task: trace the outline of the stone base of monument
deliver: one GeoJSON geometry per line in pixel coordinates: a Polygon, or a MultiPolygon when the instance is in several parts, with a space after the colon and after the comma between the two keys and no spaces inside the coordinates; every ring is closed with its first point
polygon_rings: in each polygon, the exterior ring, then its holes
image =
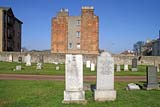
{"type": "Polygon", "coordinates": [[[95,90],[94,93],[94,100],[97,101],[112,101],[116,100],[116,91],[114,90],[95,90]]]}
{"type": "Polygon", "coordinates": [[[64,91],[64,100],[61,102],[67,104],[73,103],[82,104],[86,104],[87,102],[85,99],[85,92],[83,91],[64,91]]]}
{"type": "Polygon", "coordinates": [[[138,69],[136,68],[132,68],[133,73],[134,71],[138,71],[138,69]]]}
{"type": "Polygon", "coordinates": [[[155,89],[160,90],[160,88],[159,84],[145,84],[143,88],[143,89],[150,90],[155,89]]]}

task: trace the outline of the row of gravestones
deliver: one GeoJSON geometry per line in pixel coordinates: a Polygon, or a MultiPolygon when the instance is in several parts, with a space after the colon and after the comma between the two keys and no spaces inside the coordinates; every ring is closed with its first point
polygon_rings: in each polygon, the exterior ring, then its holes
{"type": "MultiPolygon", "coordinates": [[[[85,92],[83,89],[83,59],[82,55],[76,55],[68,54],[66,55],[65,68],[65,85],[64,98],[63,103],[86,103],[85,96],[85,92]]],[[[116,92],[114,89],[114,60],[112,56],[107,52],[103,52],[99,57],[98,55],[97,64],[97,81],[96,88],[94,91],[94,100],[97,101],[112,101],[116,99],[116,92]]]]}
{"type": "MultiPolygon", "coordinates": [[[[31,66],[31,58],[30,54],[27,54],[27,56],[25,56],[25,62],[26,66],[31,66]]],[[[42,69],[42,62],[41,58],[42,60],[41,56],[38,61],[36,69],[42,69]]],[[[22,69],[21,65],[17,65],[15,70],[18,71],[20,71],[22,69]]],[[[13,61],[12,60],[12,55],[9,55],[9,62],[13,61]]],[[[21,63],[22,61],[22,57],[19,57],[18,59],[18,63],[19,61],[21,63]]]]}
{"type": "MultiPolygon", "coordinates": [[[[135,58],[133,59],[132,60],[132,71],[138,71],[137,64],[137,59],[135,58]]],[[[116,66],[116,71],[119,72],[121,71],[121,67],[118,63],[116,66]]],[[[124,71],[129,71],[128,64],[124,64],[124,71]]]]}
{"type": "MultiPolygon", "coordinates": [[[[83,59],[82,55],[76,55],[68,54],[66,55],[65,68],[65,82],[64,99],[62,103],[84,103],[88,102],[85,100],[85,92],[83,88],[83,59]]],[[[116,92],[114,89],[114,60],[112,56],[107,52],[103,52],[98,56],[97,61],[97,72],[96,85],[96,89],[94,89],[94,100],[97,101],[114,101],[116,98],[116,92]]],[[[148,66],[147,69],[147,84],[145,85],[146,89],[159,89],[158,79],[157,68],[154,66],[148,66]]],[[[133,87],[134,84],[129,84],[129,86],[133,87]]]]}
{"type": "Polygon", "coordinates": [[[88,60],[87,62],[86,60],[86,68],[90,68],[91,71],[95,71],[95,64],[94,63],[90,63],[92,62],[88,60]]]}

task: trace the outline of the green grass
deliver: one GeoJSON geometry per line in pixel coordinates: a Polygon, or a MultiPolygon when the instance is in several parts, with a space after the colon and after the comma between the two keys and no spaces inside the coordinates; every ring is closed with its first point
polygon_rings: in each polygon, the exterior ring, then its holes
{"type": "Polygon", "coordinates": [[[146,91],[147,90],[133,91],[128,91],[124,90],[127,84],[126,82],[121,82],[115,83],[115,87],[117,91],[117,97],[116,101],[106,102],[95,102],[93,99],[93,92],[91,91],[86,91],[86,100],[89,102],[85,105],[75,104],[62,104],[64,87],[64,82],[48,81],[30,81],[12,80],[0,80],[0,107],[160,107],[160,100],[159,102],[160,96],[160,91],[156,90],[146,91]]]}
{"type": "MultiPolygon", "coordinates": [[[[64,75],[65,73],[65,66],[64,64],[60,64],[57,66],[60,66],[60,70],[56,71],[58,70],[55,69],[57,65],[54,64],[48,63],[43,64],[43,69],[39,70],[36,70],[36,63],[32,63],[32,66],[25,66],[25,64],[24,63],[20,64],[22,63],[11,62],[13,63],[9,62],[0,62],[0,74],[28,74],[43,75],[41,74],[48,75],[64,75]],[[22,65],[22,70],[20,71],[14,71],[14,70],[16,66],[17,65],[22,65]]],[[[132,72],[131,70],[131,66],[129,66],[130,71],[125,72],[124,70],[123,72],[123,67],[121,64],[121,72],[115,72],[115,75],[118,76],[142,76],[146,75],[146,66],[144,65],[139,65],[138,67],[138,71],[136,72],[132,72]]],[[[85,75],[96,75],[96,71],[90,71],[90,69],[85,67],[85,64],[83,68],[84,74],[85,75]]],[[[160,73],[159,74],[160,76],[160,73]]]]}

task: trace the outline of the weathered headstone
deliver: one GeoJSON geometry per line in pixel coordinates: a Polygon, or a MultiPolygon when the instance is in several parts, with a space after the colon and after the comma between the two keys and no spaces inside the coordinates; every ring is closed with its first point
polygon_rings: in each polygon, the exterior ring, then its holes
{"type": "Polygon", "coordinates": [[[91,63],[90,63],[89,59],[87,62],[86,60],[86,68],[90,68],[91,63]]]}
{"type": "Polygon", "coordinates": [[[11,53],[8,58],[8,61],[11,62],[13,61],[13,57],[11,53]]]}
{"type": "Polygon", "coordinates": [[[43,63],[43,55],[38,55],[38,63],[43,63]]]}
{"type": "Polygon", "coordinates": [[[18,62],[21,63],[22,63],[22,57],[20,55],[18,58],[18,62]]]}
{"type": "Polygon", "coordinates": [[[57,72],[60,68],[59,66],[56,66],[56,67],[57,72]]]}
{"type": "Polygon", "coordinates": [[[110,53],[106,52],[102,52],[100,55],[99,57],[98,55],[97,64],[97,79],[96,90],[94,92],[94,100],[97,101],[108,101],[112,100],[111,101],[116,99],[116,91],[114,89],[114,60],[110,53]]]}
{"type": "Polygon", "coordinates": [[[27,54],[26,58],[25,56],[26,66],[31,66],[31,58],[30,54],[27,54]]]}
{"type": "Polygon", "coordinates": [[[138,59],[134,58],[132,60],[132,71],[137,71],[137,60],[138,59]]]}
{"type": "Polygon", "coordinates": [[[128,64],[124,64],[124,71],[128,71],[129,69],[128,68],[128,64]]]}
{"type": "Polygon", "coordinates": [[[42,63],[37,63],[37,65],[36,69],[38,70],[42,69],[42,63]]]}
{"type": "Polygon", "coordinates": [[[21,71],[21,65],[17,65],[16,67],[16,71],[21,71]]]}
{"type": "Polygon", "coordinates": [[[137,84],[133,83],[129,83],[126,88],[128,90],[140,90],[140,88],[137,84]]]}
{"type": "Polygon", "coordinates": [[[158,78],[157,67],[153,66],[148,66],[147,69],[147,76],[146,74],[147,78],[146,76],[147,80],[147,83],[145,88],[148,90],[153,89],[159,89],[158,78]]]}
{"type": "Polygon", "coordinates": [[[93,63],[91,63],[91,71],[95,71],[95,64],[93,63]]]}
{"type": "Polygon", "coordinates": [[[82,55],[74,55],[68,54],[66,55],[65,70],[65,85],[64,98],[63,103],[86,103],[85,96],[85,91],[83,89],[83,66],[82,55]]]}
{"type": "Polygon", "coordinates": [[[121,65],[117,64],[116,69],[117,72],[120,72],[121,70],[120,66],[121,65]]]}

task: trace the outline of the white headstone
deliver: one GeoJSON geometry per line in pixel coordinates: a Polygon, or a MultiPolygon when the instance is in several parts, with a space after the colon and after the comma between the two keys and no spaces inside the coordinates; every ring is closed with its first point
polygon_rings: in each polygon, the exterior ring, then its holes
{"type": "Polygon", "coordinates": [[[128,64],[124,64],[124,71],[128,71],[128,64]]]}
{"type": "Polygon", "coordinates": [[[130,83],[128,84],[126,89],[129,90],[140,90],[140,87],[134,83],[130,83]]]}
{"type": "Polygon", "coordinates": [[[61,68],[58,66],[56,66],[56,70],[59,70],[61,68]]]}
{"type": "Polygon", "coordinates": [[[20,71],[21,69],[21,65],[17,65],[19,66],[16,66],[16,71],[20,71]]]}
{"type": "Polygon", "coordinates": [[[121,70],[120,66],[121,65],[117,64],[116,69],[117,72],[120,72],[121,70]]]}
{"type": "Polygon", "coordinates": [[[31,66],[31,58],[30,54],[27,54],[26,58],[25,56],[26,66],[31,66]]]}
{"type": "Polygon", "coordinates": [[[106,101],[115,100],[116,98],[116,91],[114,89],[114,60],[110,53],[106,52],[102,52],[100,56],[98,56],[97,63],[97,79],[96,90],[94,92],[94,99],[97,101],[106,101]]]}
{"type": "Polygon", "coordinates": [[[91,65],[89,60],[87,61],[86,62],[86,68],[90,68],[91,65]]]}
{"type": "Polygon", "coordinates": [[[83,66],[82,55],[74,55],[68,54],[66,55],[65,70],[65,85],[64,98],[63,103],[84,103],[85,101],[85,92],[83,90],[83,66]]]}
{"type": "Polygon", "coordinates": [[[37,63],[37,65],[36,69],[42,69],[42,63],[37,63]]]}
{"type": "Polygon", "coordinates": [[[11,54],[10,54],[8,58],[8,61],[11,62],[13,61],[13,58],[11,54]]]}
{"type": "Polygon", "coordinates": [[[91,71],[95,71],[95,64],[93,63],[91,63],[91,71]]]}

